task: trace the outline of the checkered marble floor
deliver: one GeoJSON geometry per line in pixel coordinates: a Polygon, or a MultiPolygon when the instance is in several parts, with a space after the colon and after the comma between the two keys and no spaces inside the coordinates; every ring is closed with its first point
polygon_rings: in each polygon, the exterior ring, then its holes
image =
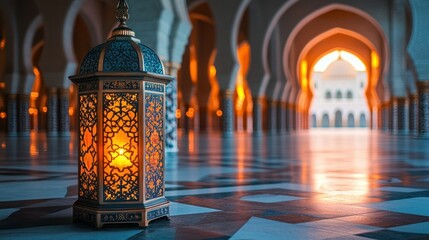
{"type": "Polygon", "coordinates": [[[109,225],[100,230],[81,224],[72,224],[72,205],[77,197],[77,155],[75,138],[49,138],[42,134],[32,134],[30,139],[0,135],[0,239],[199,239],[429,239],[429,140],[406,136],[394,136],[383,132],[364,129],[315,129],[307,131],[258,136],[240,133],[227,138],[216,133],[206,134],[180,134],[179,141],[180,153],[168,155],[166,165],[166,194],[171,203],[171,218],[155,220],[146,228],[130,225],[109,225]]]}

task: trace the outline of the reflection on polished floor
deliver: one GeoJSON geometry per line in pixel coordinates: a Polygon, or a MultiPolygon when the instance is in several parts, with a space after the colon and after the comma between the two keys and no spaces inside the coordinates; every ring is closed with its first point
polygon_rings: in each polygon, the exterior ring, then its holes
{"type": "Polygon", "coordinates": [[[166,195],[171,202],[171,220],[162,219],[152,222],[149,227],[142,229],[135,226],[114,225],[98,230],[79,224],[73,225],[71,206],[77,197],[77,162],[75,138],[48,138],[42,134],[32,134],[30,139],[0,136],[0,239],[214,239],[429,239],[429,140],[402,136],[394,136],[378,131],[363,129],[313,129],[313,130],[255,137],[247,134],[238,134],[233,137],[225,138],[218,134],[182,134],[179,138],[179,154],[167,156],[166,195]]]}

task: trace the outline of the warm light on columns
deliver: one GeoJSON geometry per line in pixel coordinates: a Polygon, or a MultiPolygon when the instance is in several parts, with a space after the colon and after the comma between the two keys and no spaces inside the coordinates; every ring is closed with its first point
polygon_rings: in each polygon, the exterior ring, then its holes
{"type": "Polygon", "coordinates": [[[306,89],[308,85],[308,64],[306,60],[303,60],[301,63],[300,74],[301,72],[301,76],[302,82],[301,80],[302,86],[303,87],[301,88],[306,89]]]}
{"type": "Polygon", "coordinates": [[[355,55],[349,52],[342,50],[336,50],[334,51],[329,53],[323,56],[314,66],[313,70],[316,72],[323,72],[327,69],[330,64],[337,60],[342,59],[348,62],[353,66],[356,71],[366,71],[366,67],[364,63],[355,55]]]}
{"type": "Polygon", "coordinates": [[[191,45],[190,48],[190,66],[189,64],[190,70],[190,77],[192,82],[195,83],[197,82],[198,74],[198,70],[197,55],[196,51],[195,46],[191,45]]]}
{"type": "Polygon", "coordinates": [[[379,57],[377,53],[374,51],[372,51],[371,54],[371,67],[374,68],[378,68],[380,63],[379,57]]]}

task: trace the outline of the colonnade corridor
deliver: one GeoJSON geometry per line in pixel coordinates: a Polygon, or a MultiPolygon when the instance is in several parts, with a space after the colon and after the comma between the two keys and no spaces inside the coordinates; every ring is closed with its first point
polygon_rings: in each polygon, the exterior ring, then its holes
{"type": "Polygon", "coordinates": [[[58,137],[47,137],[41,133],[32,133],[30,138],[0,136],[0,239],[233,239],[429,239],[429,139],[417,138],[368,129],[322,129],[318,128],[287,133],[267,134],[256,136],[240,133],[225,138],[219,133],[179,133],[179,153],[166,156],[166,197],[171,201],[170,220],[164,219],[154,220],[146,229],[133,225],[106,225],[100,230],[81,224],[72,224],[72,204],[77,200],[77,154],[76,137],[73,133],[70,138],[58,137]]]}

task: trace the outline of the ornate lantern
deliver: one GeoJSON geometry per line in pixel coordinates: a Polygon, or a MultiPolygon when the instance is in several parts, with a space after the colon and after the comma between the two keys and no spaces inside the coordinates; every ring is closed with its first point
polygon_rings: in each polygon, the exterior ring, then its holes
{"type": "Polygon", "coordinates": [[[165,187],[164,179],[165,161],[164,127],[165,115],[165,86],[172,78],[165,75],[162,63],[154,51],[140,43],[131,29],[125,24],[128,17],[128,6],[125,0],[120,0],[117,9],[117,18],[121,24],[112,33],[112,37],[102,44],[92,49],[83,60],[79,69],[79,75],[69,77],[78,86],[78,146],[78,198],[73,207],[73,219],[87,222],[100,227],[108,223],[137,223],[141,226],[147,226],[149,221],[169,215],[169,201],[164,197],[165,187]]]}

